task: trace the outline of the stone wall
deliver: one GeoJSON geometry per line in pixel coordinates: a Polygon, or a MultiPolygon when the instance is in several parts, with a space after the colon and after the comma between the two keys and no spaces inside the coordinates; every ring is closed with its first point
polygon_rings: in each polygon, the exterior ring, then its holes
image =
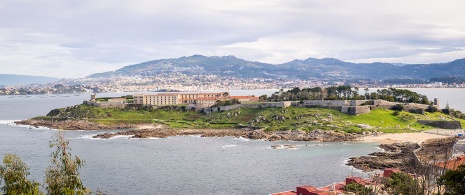
{"type": "Polygon", "coordinates": [[[273,107],[286,108],[290,106],[320,107],[324,107],[336,109],[342,111],[340,112],[356,115],[368,113],[373,109],[382,108],[386,109],[390,109],[397,104],[403,104],[406,111],[417,109],[424,109],[428,108],[428,105],[409,103],[390,102],[383,100],[373,100],[373,105],[363,105],[371,100],[302,100],[303,104],[297,101],[268,102],[262,102],[250,104],[240,104],[228,106],[224,106],[209,108],[203,108],[203,111],[208,114],[214,112],[225,111],[235,109],[242,107],[251,108],[262,108],[273,107]]]}
{"type": "Polygon", "coordinates": [[[311,107],[315,106],[322,107],[336,107],[349,106],[350,104],[348,100],[303,100],[305,106],[311,107]]]}
{"type": "Polygon", "coordinates": [[[89,101],[85,101],[82,103],[89,105],[98,107],[103,108],[125,108],[127,104],[124,104],[120,102],[104,102],[106,101],[100,102],[89,101]]]}
{"type": "Polygon", "coordinates": [[[350,106],[360,106],[370,100],[350,100],[350,106]]]}
{"type": "Polygon", "coordinates": [[[341,108],[341,112],[353,115],[357,115],[361,114],[370,113],[371,111],[370,107],[368,106],[342,106],[341,108]]]}
{"type": "Polygon", "coordinates": [[[458,121],[441,121],[423,120],[418,120],[418,123],[435,127],[443,129],[461,129],[461,123],[458,121]]]}
{"type": "Polygon", "coordinates": [[[210,114],[214,112],[218,112],[231,110],[243,107],[246,108],[262,108],[275,107],[284,108],[288,107],[292,105],[292,102],[290,101],[283,101],[281,102],[264,102],[249,104],[238,104],[226,106],[221,106],[208,108],[204,108],[202,109],[206,114],[210,114]]]}

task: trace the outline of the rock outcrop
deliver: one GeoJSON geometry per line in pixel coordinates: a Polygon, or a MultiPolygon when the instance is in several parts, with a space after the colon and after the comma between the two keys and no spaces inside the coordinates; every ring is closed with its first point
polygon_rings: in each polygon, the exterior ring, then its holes
{"type": "Polygon", "coordinates": [[[98,130],[121,129],[127,129],[136,128],[137,126],[138,125],[130,124],[121,124],[107,125],[99,124],[92,122],[84,120],[70,120],[72,119],[64,120],[42,120],[26,119],[28,120],[18,121],[14,122],[17,124],[24,125],[28,125],[36,127],[41,126],[55,129],[70,130],[98,130]]]}

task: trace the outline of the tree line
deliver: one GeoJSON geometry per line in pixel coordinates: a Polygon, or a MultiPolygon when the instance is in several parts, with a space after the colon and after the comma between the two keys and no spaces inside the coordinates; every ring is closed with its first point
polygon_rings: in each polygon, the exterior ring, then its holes
{"type": "Polygon", "coordinates": [[[289,101],[312,100],[384,100],[392,102],[417,103],[429,105],[431,103],[426,96],[417,93],[406,89],[399,89],[393,88],[383,89],[379,89],[371,93],[368,88],[364,89],[365,93],[361,94],[358,87],[344,86],[331,86],[324,88],[318,87],[310,88],[306,88],[300,89],[298,86],[285,92],[282,88],[280,91],[274,93],[269,97],[266,95],[259,96],[261,100],[276,101],[289,101]]]}

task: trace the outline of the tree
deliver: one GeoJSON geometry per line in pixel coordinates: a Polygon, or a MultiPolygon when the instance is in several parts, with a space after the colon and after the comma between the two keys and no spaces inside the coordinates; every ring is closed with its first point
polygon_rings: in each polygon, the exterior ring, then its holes
{"type": "Polygon", "coordinates": [[[34,195],[43,194],[39,189],[40,184],[32,180],[28,180],[27,177],[30,173],[29,172],[29,167],[17,156],[13,154],[6,154],[3,160],[4,166],[0,165],[0,179],[3,179],[4,185],[1,189],[4,194],[25,194],[34,195]]]}
{"type": "Polygon", "coordinates": [[[388,178],[383,182],[385,190],[390,194],[399,195],[404,194],[402,195],[411,194],[422,194],[421,192],[423,191],[418,181],[411,176],[405,173],[394,173],[388,178]]]}
{"type": "Polygon", "coordinates": [[[90,194],[90,190],[84,187],[80,178],[79,169],[85,164],[82,160],[76,156],[73,158],[70,151],[69,145],[69,141],[65,140],[65,139],[62,133],[58,133],[58,138],[50,143],[50,147],[54,147],[57,149],[51,154],[52,160],[51,159],[52,165],[47,168],[45,181],[47,185],[46,189],[48,194],[90,194]]]}
{"type": "Polygon", "coordinates": [[[438,183],[440,185],[444,185],[445,187],[445,194],[450,195],[461,195],[465,194],[465,165],[461,165],[455,170],[449,170],[445,172],[445,174],[440,177],[439,176],[438,183]]]}
{"type": "Polygon", "coordinates": [[[431,113],[438,112],[439,111],[437,107],[431,104],[430,104],[426,110],[426,111],[431,113]]]}
{"type": "Polygon", "coordinates": [[[368,87],[364,89],[365,93],[365,98],[368,99],[370,98],[369,92],[369,88],[368,87]]]}
{"type": "Polygon", "coordinates": [[[345,186],[344,185],[343,191],[347,192],[351,192],[356,194],[357,195],[374,195],[375,193],[372,188],[368,188],[360,184],[354,182],[349,184],[345,186]]]}

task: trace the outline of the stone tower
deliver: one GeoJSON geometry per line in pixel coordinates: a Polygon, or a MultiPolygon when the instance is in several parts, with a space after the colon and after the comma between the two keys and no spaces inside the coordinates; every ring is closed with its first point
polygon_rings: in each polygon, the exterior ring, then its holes
{"type": "Polygon", "coordinates": [[[438,98],[434,98],[434,100],[433,105],[439,108],[439,99],[438,98]]]}

